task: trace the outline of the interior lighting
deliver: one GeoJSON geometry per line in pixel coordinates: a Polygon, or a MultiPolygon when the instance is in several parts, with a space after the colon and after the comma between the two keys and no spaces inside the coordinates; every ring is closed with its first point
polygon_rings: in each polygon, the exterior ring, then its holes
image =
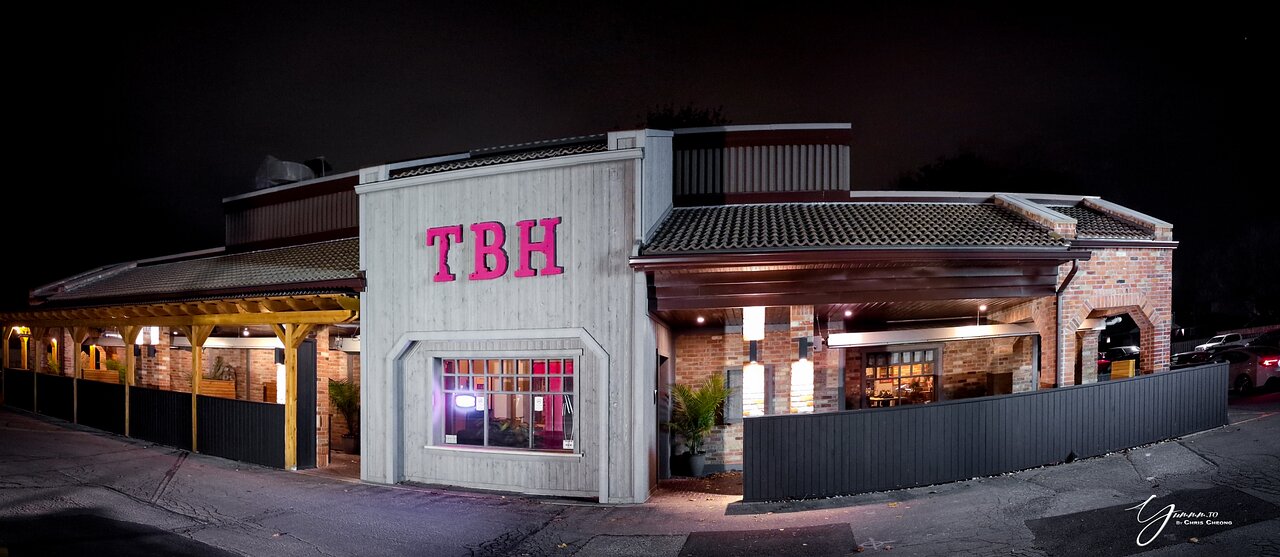
{"type": "Polygon", "coordinates": [[[765,415],[765,367],[758,362],[758,341],[750,341],[749,356],[749,363],[743,367],[742,410],[744,417],[759,416],[765,415]]]}
{"type": "Polygon", "coordinates": [[[765,336],[765,307],[761,306],[743,307],[743,339],[746,341],[757,341],[764,340],[765,336]]]}

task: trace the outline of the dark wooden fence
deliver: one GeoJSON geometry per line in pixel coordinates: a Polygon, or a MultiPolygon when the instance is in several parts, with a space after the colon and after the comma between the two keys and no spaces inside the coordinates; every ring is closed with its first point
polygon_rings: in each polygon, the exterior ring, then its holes
{"type": "Polygon", "coordinates": [[[997,474],[1088,457],[1226,425],[1228,374],[1224,363],[1088,385],[924,405],[820,414],[769,416],[744,420],[744,501],[755,501],[832,496],[935,484],[997,474]]]}
{"type": "Polygon", "coordinates": [[[90,427],[107,431],[118,434],[124,434],[124,385],[81,379],[78,383],[78,423],[90,427]]]}
{"type": "Polygon", "coordinates": [[[191,394],[186,393],[131,386],[129,395],[130,415],[130,436],[188,450],[191,450],[191,394]]]}
{"type": "Polygon", "coordinates": [[[37,410],[41,414],[69,421],[74,419],[74,379],[70,377],[59,376],[47,374],[36,374],[37,388],[37,410]]]}
{"type": "Polygon", "coordinates": [[[199,449],[201,453],[280,468],[284,466],[284,445],[285,409],[284,405],[244,401],[204,396],[199,396],[197,404],[198,419],[199,449]]]}
{"type": "Polygon", "coordinates": [[[3,378],[5,385],[4,389],[5,395],[5,404],[12,407],[29,411],[33,410],[34,396],[33,388],[34,374],[27,370],[6,369],[3,378]]]}

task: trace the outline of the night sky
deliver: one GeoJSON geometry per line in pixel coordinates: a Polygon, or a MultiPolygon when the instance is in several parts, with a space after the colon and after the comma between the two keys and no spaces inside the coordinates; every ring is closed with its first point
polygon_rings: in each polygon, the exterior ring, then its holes
{"type": "Polygon", "coordinates": [[[177,3],[161,14],[120,6],[48,15],[41,39],[25,45],[10,83],[20,99],[9,108],[24,155],[5,202],[11,272],[4,287],[4,305],[22,301],[31,287],[102,264],[222,245],[221,198],[252,190],[253,173],[266,155],[294,161],[324,155],[339,173],[379,163],[483,147],[635,127],[657,105],[720,107],[731,123],[852,122],[853,188],[889,190],[900,176],[942,158],[968,153],[1029,179],[1015,191],[1094,194],[1175,223],[1175,309],[1181,321],[1204,318],[1212,302],[1241,325],[1275,313],[1274,296],[1241,301],[1266,283],[1238,276],[1276,271],[1280,232],[1274,196],[1262,196],[1263,129],[1272,112],[1262,81],[1275,65],[1261,56],[1271,37],[1254,35],[1261,14],[1220,1],[1184,13],[1064,3],[1058,13],[1030,13],[1015,5],[939,9],[890,3],[834,12],[822,5],[778,4],[776,11],[744,9],[744,5],[624,4],[605,6],[531,2],[473,7],[386,3],[376,10],[339,4],[249,5],[208,10],[177,3]]]}

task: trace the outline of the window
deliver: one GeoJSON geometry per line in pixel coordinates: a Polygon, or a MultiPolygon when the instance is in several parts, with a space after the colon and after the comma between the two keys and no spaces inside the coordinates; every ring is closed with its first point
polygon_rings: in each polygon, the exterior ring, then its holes
{"type": "Polygon", "coordinates": [[[445,399],[443,444],[548,451],[572,451],[574,447],[574,415],[576,411],[575,384],[575,358],[547,359],[441,359],[441,377],[445,399]]]}
{"type": "Polygon", "coordinates": [[[865,359],[864,390],[871,407],[885,407],[906,404],[930,403],[937,400],[936,380],[935,375],[937,368],[936,348],[906,351],[873,353],[867,354],[865,359]]]}

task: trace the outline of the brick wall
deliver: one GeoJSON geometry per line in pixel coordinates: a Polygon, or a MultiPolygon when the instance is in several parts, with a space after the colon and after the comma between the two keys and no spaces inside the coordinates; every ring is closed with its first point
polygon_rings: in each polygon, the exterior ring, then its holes
{"type": "Polygon", "coordinates": [[[63,328],[59,337],[60,357],[62,374],[66,376],[74,376],[74,360],[79,351],[79,347],[74,345],[71,335],[71,328],[63,328]]]}
{"type": "Polygon", "coordinates": [[[1079,348],[1074,366],[1076,384],[1087,384],[1097,382],[1098,369],[1097,364],[1098,347],[1100,332],[1095,330],[1082,330],[1077,332],[1077,344],[1079,348]]]}
{"type": "Polygon", "coordinates": [[[846,348],[838,351],[834,350],[831,352],[843,352],[845,359],[845,385],[846,409],[858,409],[863,407],[862,401],[864,368],[863,363],[863,351],[859,348],[846,348]]]}
{"type": "Polygon", "coordinates": [[[186,349],[170,347],[170,361],[171,365],[170,376],[170,390],[189,393],[191,390],[191,372],[192,354],[190,348],[186,349]]]}
{"type": "MultiPolygon", "coordinates": [[[[1053,388],[1057,381],[1057,356],[1058,352],[1057,331],[1057,296],[1047,296],[1031,301],[1033,323],[1041,337],[1041,359],[1039,383],[1040,388],[1053,388]]],[[[1059,277],[1065,277],[1070,265],[1062,265],[1058,271],[1059,277]]]]}
{"type": "MultiPolygon", "coordinates": [[[[1109,248],[1092,250],[1092,259],[1078,263],[1080,267],[1074,280],[1062,295],[1064,330],[1075,331],[1086,318],[1109,309],[1122,309],[1130,315],[1141,331],[1141,354],[1138,367],[1141,374],[1169,368],[1169,344],[1172,310],[1172,249],[1109,248]]],[[[1076,334],[1065,334],[1064,360],[1067,366],[1078,360],[1081,340],[1076,334]]]]}
{"type": "MultiPolygon", "coordinates": [[[[1034,338],[1029,336],[1003,338],[963,340],[941,343],[940,355],[942,400],[988,395],[988,373],[1012,373],[1012,392],[1022,392],[1034,390],[1034,338]]],[[[862,407],[861,394],[865,353],[911,350],[913,346],[901,346],[854,348],[844,349],[847,401],[847,407],[853,409],[862,407]]],[[[935,344],[927,347],[934,349],[940,346],[935,344]]]]}
{"type": "MultiPolygon", "coordinates": [[[[677,384],[697,386],[714,374],[724,374],[727,369],[740,367],[748,363],[748,343],[742,340],[740,329],[739,330],[687,331],[675,337],[675,379],[677,384]]],[[[790,409],[790,365],[798,358],[798,345],[793,338],[813,335],[813,306],[791,306],[789,313],[789,322],[771,324],[766,327],[765,339],[759,343],[760,362],[773,370],[772,414],[788,413],[790,409]]],[[[838,351],[823,351],[809,356],[814,363],[814,398],[815,412],[837,411],[841,399],[838,351]]],[[[708,466],[735,468],[742,464],[742,424],[736,423],[716,427],[705,441],[708,466]]]]}
{"type": "MultiPolygon", "coordinates": [[[[340,354],[341,358],[339,366],[339,378],[345,379],[348,378],[358,383],[359,379],[360,355],[356,353],[346,353],[334,351],[335,354],[340,354]]],[[[347,434],[350,431],[344,417],[334,409],[332,417],[332,435],[336,437],[347,434]]]]}
{"type": "MultiPolygon", "coordinates": [[[[701,384],[713,375],[722,374],[727,368],[742,366],[747,354],[746,343],[741,341],[740,333],[727,334],[722,330],[712,331],[695,331],[678,334],[675,339],[675,380],[677,384],[695,386],[701,384]]],[[[707,454],[706,464],[713,466],[740,466],[742,461],[742,423],[736,423],[716,427],[704,440],[704,447],[707,454]]],[[[765,349],[761,347],[761,359],[765,358],[765,349]]],[[[766,330],[766,340],[772,331],[766,330]]]]}
{"type": "Polygon", "coordinates": [[[995,394],[988,389],[988,378],[990,373],[1012,373],[1012,392],[1031,391],[1033,375],[1033,340],[1029,337],[1009,337],[1008,338],[978,339],[947,342],[942,345],[942,382],[943,400],[949,400],[995,394]]]}
{"type": "MultiPolygon", "coordinates": [[[[172,359],[175,355],[170,345],[170,334],[161,334],[155,347],[155,356],[150,356],[148,347],[142,347],[142,356],[138,360],[136,368],[138,373],[138,385],[146,387],[167,390],[172,389],[171,376],[173,364],[172,359]]],[[[187,357],[189,367],[189,353],[185,353],[187,357]]]]}
{"type": "Polygon", "coordinates": [[[328,394],[329,390],[328,384],[329,380],[345,380],[348,376],[348,354],[340,350],[334,349],[330,346],[330,330],[322,327],[316,332],[317,360],[317,466],[327,466],[329,461],[329,444],[331,424],[333,429],[332,435],[341,435],[348,432],[348,427],[341,415],[332,409],[328,394]]]}

